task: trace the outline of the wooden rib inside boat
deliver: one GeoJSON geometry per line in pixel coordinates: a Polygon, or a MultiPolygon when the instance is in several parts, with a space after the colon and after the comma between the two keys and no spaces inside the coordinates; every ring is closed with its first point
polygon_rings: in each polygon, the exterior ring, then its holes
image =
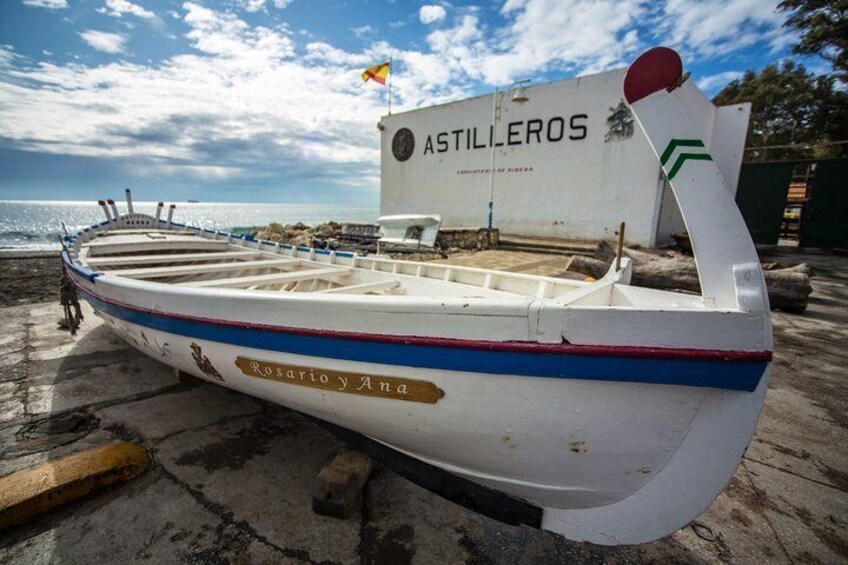
{"type": "Polygon", "coordinates": [[[530,296],[536,298],[562,297],[587,285],[581,281],[537,276],[475,268],[397,260],[285,246],[223,236],[197,229],[189,228],[177,233],[160,231],[136,233],[119,230],[103,231],[81,245],[78,259],[104,275],[198,288],[225,288],[279,292],[317,292],[335,294],[401,295],[487,297],[530,296]]]}

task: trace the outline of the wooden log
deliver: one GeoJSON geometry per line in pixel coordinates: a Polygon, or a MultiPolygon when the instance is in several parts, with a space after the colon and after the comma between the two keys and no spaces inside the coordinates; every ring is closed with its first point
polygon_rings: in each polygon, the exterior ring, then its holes
{"type": "Polygon", "coordinates": [[[52,509],[119,483],[128,481],[142,474],[150,464],[147,452],[140,446],[127,443],[114,443],[103,446],[95,447],[13,472],[0,478],[0,530],[25,522],[52,509]]]}
{"type": "MultiPolygon", "coordinates": [[[[624,247],[624,255],[630,258],[633,264],[633,271],[631,285],[664,290],[679,290],[697,293],[701,292],[696,265],[693,258],[676,252],[671,252],[660,255],[624,247]]],[[[790,312],[801,313],[806,310],[809,295],[812,291],[809,274],[811,270],[805,263],[796,266],[782,269],[766,270],[764,272],[771,308],[790,312]]],[[[594,277],[599,278],[605,274],[614,260],[617,252],[609,242],[600,241],[593,258],[581,258],[572,262],[571,269],[594,277]]]]}
{"type": "Polygon", "coordinates": [[[651,288],[667,290],[683,290],[697,293],[701,291],[697,270],[693,261],[685,261],[674,259],[659,259],[654,261],[642,262],[633,261],[633,273],[630,284],[651,288]]]}
{"type": "Polygon", "coordinates": [[[802,272],[797,272],[789,268],[764,272],[769,297],[770,307],[788,312],[803,313],[807,308],[809,294],[813,291],[809,275],[802,272]]]}
{"type": "Polygon", "coordinates": [[[776,269],[769,269],[771,270],[785,272],[796,272],[804,274],[808,276],[812,276],[812,269],[806,263],[802,263],[794,266],[776,269]]]}
{"type": "Polygon", "coordinates": [[[342,519],[349,517],[360,503],[362,490],[374,466],[374,461],[362,453],[350,450],[345,450],[338,454],[331,463],[324,467],[315,478],[312,503],[313,511],[319,514],[342,519]]]}
{"type": "MultiPolygon", "coordinates": [[[[624,255],[632,260],[634,266],[639,263],[645,263],[666,257],[658,252],[653,253],[626,247],[623,250],[624,255]]],[[[601,240],[598,244],[594,254],[595,258],[605,261],[611,264],[614,260],[616,256],[616,250],[608,241],[601,240]]]]}
{"type": "Polygon", "coordinates": [[[605,275],[609,269],[610,263],[604,261],[596,258],[588,257],[579,255],[575,255],[571,259],[568,270],[573,271],[599,279],[605,275]]]}
{"type": "Polygon", "coordinates": [[[671,238],[672,237],[675,241],[678,246],[683,252],[687,254],[691,254],[692,252],[691,240],[687,232],[682,233],[672,234],[671,238]]]}

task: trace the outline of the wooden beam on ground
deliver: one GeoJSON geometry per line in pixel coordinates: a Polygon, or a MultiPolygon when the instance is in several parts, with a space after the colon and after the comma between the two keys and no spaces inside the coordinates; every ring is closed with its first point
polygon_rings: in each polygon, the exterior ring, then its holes
{"type": "Polygon", "coordinates": [[[350,516],[362,500],[362,490],[374,466],[374,461],[367,456],[357,451],[345,450],[337,455],[330,464],[324,467],[315,478],[313,493],[313,511],[322,515],[344,519],[350,516]]]}
{"type": "Polygon", "coordinates": [[[51,509],[105,488],[116,483],[129,481],[143,473],[149,465],[149,459],[145,450],[139,446],[128,443],[117,443],[89,449],[14,472],[0,478],[0,530],[22,523],[51,509]]]}
{"type": "Polygon", "coordinates": [[[378,292],[399,287],[401,283],[395,279],[388,280],[364,283],[327,289],[319,291],[317,292],[327,294],[333,293],[356,294],[364,294],[370,292],[378,292]]]}
{"type": "Polygon", "coordinates": [[[253,259],[258,259],[263,255],[259,252],[251,251],[227,251],[223,252],[194,253],[176,254],[155,254],[145,255],[89,258],[86,262],[90,267],[97,267],[105,265],[118,266],[150,264],[173,263],[207,261],[214,261],[230,259],[248,260],[253,259]]]}
{"type": "Polygon", "coordinates": [[[239,261],[223,263],[217,263],[198,265],[188,265],[146,268],[125,269],[112,271],[104,270],[105,274],[136,279],[149,279],[174,276],[244,270],[297,265],[301,260],[290,258],[277,259],[250,261],[239,261]]]}
{"type": "Polygon", "coordinates": [[[177,283],[180,286],[200,288],[245,288],[257,285],[265,285],[306,280],[315,278],[326,279],[338,277],[349,274],[351,268],[335,268],[310,269],[291,272],[260,275],[232,278],[225,278],[177,283]]]}

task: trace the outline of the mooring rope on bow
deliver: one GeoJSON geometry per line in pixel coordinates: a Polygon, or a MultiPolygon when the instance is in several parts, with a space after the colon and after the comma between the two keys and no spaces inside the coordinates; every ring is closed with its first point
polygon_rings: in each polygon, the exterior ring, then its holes
{"type": "Polygon", "coordinates": [[[75,335],[77,330],[80,326],[80,322],[84,320],[76,288],[73,282],[68,275],[66,268],[63,263],[62,274],[60,281],[60,302],[64,311],[65,322],[72,335],[75,335]],[[73,313],[71,309],[73,306],[73,313]]]}

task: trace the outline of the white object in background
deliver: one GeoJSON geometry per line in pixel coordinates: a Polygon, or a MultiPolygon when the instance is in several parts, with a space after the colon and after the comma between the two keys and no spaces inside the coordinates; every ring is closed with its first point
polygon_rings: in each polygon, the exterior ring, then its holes
{"type": "Polygon", "coordinates": [[[172,222],[173,216],[176,206],[175,204],[171,204],[169,207],[167,216],[166,225],[166,229],[170,229],[172,225],[172,222]]]}
{"type": "Polygon", "coordinates": [[[101,207],[104,213],[106,219],[106,223],[110,223],[112,220],[109,210],[109,209],[106,202],[102,200],[101,200],[97,202],[101,207]]]}
{"type": "Polygon", "coordinates": [[[441,222],[440,215],[427,215],[407,214],[405,215],[393,215],[380,217],[377,221],[380,227],[380,244],[433,248],[436,242],[441,222]]]}
{"type": "Polygon", "coordinates": [[[111,199],[107,200],[108,205],[110,206],[113,214],[113,219],[112,217],[113,222],[117,222],[120,218],[121,217],[116,205],[115,201],[111,199]]]}

